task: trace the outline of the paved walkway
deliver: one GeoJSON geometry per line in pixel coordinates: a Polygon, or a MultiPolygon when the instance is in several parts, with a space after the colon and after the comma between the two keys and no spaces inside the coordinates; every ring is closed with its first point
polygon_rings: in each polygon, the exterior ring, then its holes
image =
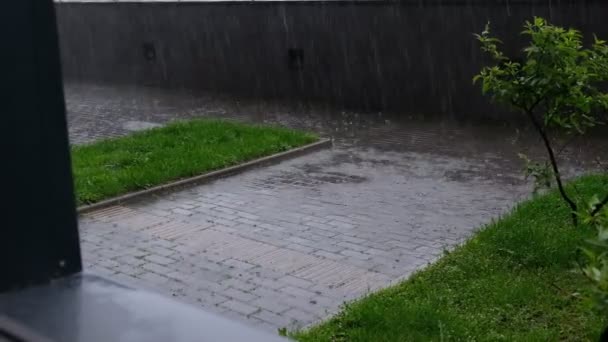
{"type": "MultiPolygon", "coordinates": [[[[536,153],[526,135],[515,131],[410,120],[396,122],[382,114],[367,115],[281,105],[248,104],[185,93],[75,85],[66,88],[72,142],[81,143],[178,118],[209,116],[229,117],[249,121],[278,123],[316,130],[336,138],[335,148],[156,198],[150,198],[84,215],[80,221],[83,255],[87,269],[118,280],[154,289],[184,301],[269,329],[300,327],[316,322],[337,311],[342,303],[402,279],[432,261],[470,235],[475,228],[504,212],[529,191],[514,160],[517,151],[536,153]]],[[[570,157],[569,169],[575,171],[587,166],[570,157]]],[[[585,155],[583,147],[567,155],[585,155]]]]}

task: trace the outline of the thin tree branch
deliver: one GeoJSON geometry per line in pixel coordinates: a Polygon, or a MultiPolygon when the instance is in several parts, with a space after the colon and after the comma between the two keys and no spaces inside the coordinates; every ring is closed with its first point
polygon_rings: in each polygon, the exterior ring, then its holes
{"type": "Polygon", "coordinates": [[[593,216],[597,215],[607,204],[608,206],[608,195],[606,195],[606,197],[597,205],[595,207],[591,214],[593,216]]]}
{"type": "MultiPolygon", "coordinates": [[[[533,103],[527,108],[525,108],[525,110],[528,115],[532,115],[533,121],[537,123],[538,123],[536,119],[533,116],[534,111],[536,108],[545,98],[544,93],[543,96],[539,96],[534,103],[533,103]]],[[[540,123],[539,126],[540,128],[540,123]]]]}
{"type": "MultiPolygon", "coordinates": [[[[535,106],[536,105],[532,105],[526,112],[526,113],[544,142],[545,147],[548,153],[551,165],[554,173],[554,177],[556,181],[559,191],[562,197],[567,203],[571,210],[571,216],[574,227],[578,226],[578,218],[576,213],[578,208],[576,203],[569,197],[564,188],[556,158],[550,141],[546,133],[541,124],[534,115],[533,111],[535,106]]],[[[540,103],[541,100],[537,100],[536,104],[540,103]]]]}
{"type": "Polygon", "coordinates": [[[564,151],[578,136],[574,135],[571,137],[561,146],[556,154],[556,155],[560,156],[564,151]]]}

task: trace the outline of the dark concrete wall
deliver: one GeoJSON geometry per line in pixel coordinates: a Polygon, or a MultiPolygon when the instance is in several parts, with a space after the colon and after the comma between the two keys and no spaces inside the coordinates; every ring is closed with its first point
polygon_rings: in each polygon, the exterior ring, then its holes
{"type": "Polygon", "coordinates": [[[598,1],[418,1],[411,0],[397,3],[383,2],[310,2],[214,3],[56,3],[58,16],[64,75],[67,80],[145,84],[174,87],[193,87],[250,96],[292,99],[296,101],[321,101],[352,108],[392,110],[413,114],[437,114],[454,117],[491,117],[502,115],[481,96],[471,80],[484,61],[472,34],[482,30],[487,21],[491,21],[495,32],[503,38],[509,50],[516,52],[523,42],[520,34],[524,20],[537,16],[549,18],[554,23],[579,28],[586,34],[594,33],[608,40],[608,2],[598,1]],[[298,49],[302,52],[302,64],[298,65],[298,49]],[[294,57],[290,64],[290,48],[294,57]]]}

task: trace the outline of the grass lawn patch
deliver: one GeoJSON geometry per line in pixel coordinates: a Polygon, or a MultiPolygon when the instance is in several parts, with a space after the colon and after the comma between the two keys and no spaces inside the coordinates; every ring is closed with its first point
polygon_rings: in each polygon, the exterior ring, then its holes
{"type": "Polygon", "coordinates": [[[163,127],[135,133],[129,136],[105,140],[86,145],[73,146],[72,151],[72,160],[77,200],[78,205],[90,203],[128,192],[147,188],[171,181],[196,175],[287,150],[319,140],[315,135],[282,128],[257,126],[214,120],[195,120],[184,122],[175,122],[163,127]]]}
{"type": "MultiPolygon", "coordinates": [[[[293,333],[292,337],[300,341],[551,341],[596,341],[608,319],[595,313],[584,299],[590,285],[575,266],[578,245],[594,233],[589,227],[573,228],[570,224],[569,212],[555,193],[537,197],[518,205],[512,213],[481,229],[471,240],[399,285],[378,292],[345,306],[342,312],[330,320],[308,330],[293,333]]],[[[603,194],[608,188],[608,176],[587,176],[574,182],[577,191],[584,195],[603,194]]]]}

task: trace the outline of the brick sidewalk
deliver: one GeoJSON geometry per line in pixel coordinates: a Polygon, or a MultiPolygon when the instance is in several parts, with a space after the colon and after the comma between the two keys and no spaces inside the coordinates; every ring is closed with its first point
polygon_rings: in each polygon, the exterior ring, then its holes
{"type": "MultiPolygon", "coordinates": [[[[460,126],[432,121],[410,121],[394,122],[380,113],[369,114],[241,103],[185,93],[148,89],[141,91],[119,88],[68,84],[66,88],[70,134],[73,143],[82,143],[104,137],[128,134],[131,130],[178,118],[219,117],[253,122],[274,123],[313,130],[336,137],[335,148],[160,197],[137,201],[84,215],[80,220],[83,258],[87,269],[121,281],[156,290],[192,304],[269,329],[301,327],[318,321],[337,311],[342,303],[406,277],[470,235],[475,228],[502,213],[528,192],[516,160],[516,151],[533,152],[525,135],[513,130],[472,126],[460,126]]],[[[572,160],[568,166],[575,171],[583,166],[572,160]]],[[[584,155],[585,148],[573,151],[570,155],[584,155]]]]}
{"type": "Polygon", "coordinates": [[[465,170],[482,166],[442,157],[337,148],[320,152],[276,165],[178,192],[168,196],[110,208],[85,215],[81,220],[84,259],[87,269],[121,280],[152,288],[192,303],[272,329],[307,325],[336,312],[343,301],[352,299],[402,278],[441,255],[442,251],[453,246],[478,226],[506,209],[522,189],[504,185],[500,188],[488,181],[477,181],[474,187],[466,182],[445,179],[443,175],[458,168],[465,170]],[[418,170],[421,161],[433,165],[432,169],[418,170]]]}

